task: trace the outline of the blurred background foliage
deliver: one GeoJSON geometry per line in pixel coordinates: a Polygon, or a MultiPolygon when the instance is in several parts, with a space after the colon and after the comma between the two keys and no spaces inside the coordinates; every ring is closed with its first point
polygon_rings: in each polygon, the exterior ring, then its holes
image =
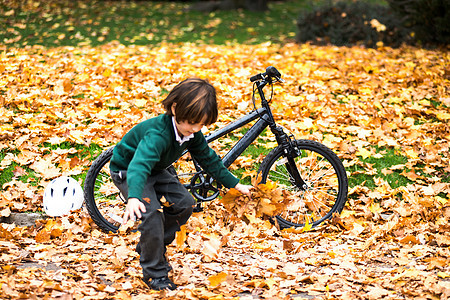
{"type": "Polygon", "coordinates": [[[241,0],[201,1],[144,1],[58,0],[0,0],[0,45],[7,47],[23,47],[28,45],[59,46],[94,46],[115,41],[127,45],[153,45],[165,42],[177,43],[184,42],[218,44],[256,44],[265,42],[282,43],[290,42],[344,45],[360,44],[370,47],[383,45],[395,47],[405,44],[424,46],[448,46],[450,39],[450,17],[449,12],[450,0],[366,0],[362,1],[342,0],[289,0],[281,1],[259,0],[255,1],[241,0]]]}

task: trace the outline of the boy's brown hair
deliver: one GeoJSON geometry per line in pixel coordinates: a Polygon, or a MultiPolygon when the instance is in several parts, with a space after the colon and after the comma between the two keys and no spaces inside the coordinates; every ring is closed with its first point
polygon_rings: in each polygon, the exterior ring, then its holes
{"type": "Polygon", "coordinates": [[[187,121],[191,123],[199,123],[204,122],[206,126],[212,124],[217,121],[218,113],[216,94],[215,88],[207,81],[197,78],[188,78],[177,85],[162,102],[167,114],[173,117],[172,108],[173,104],[176,103],[175,109],[176,121],[178,122],[187,121]]]}

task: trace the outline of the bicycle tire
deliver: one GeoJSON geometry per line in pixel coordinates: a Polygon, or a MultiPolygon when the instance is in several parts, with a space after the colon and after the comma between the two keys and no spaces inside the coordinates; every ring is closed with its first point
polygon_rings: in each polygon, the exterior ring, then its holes
{"type": "Polygon", "coordinates": [[[348,186],[348,181],[345,169],[340,159],[334,152],[324,145],[312,140],[293,140],[291,142],[295,153],[292,157],[301,176],[307,185],[307,189],[303,190],[293,184],[294,181],[287,171],[285,165],[287,161],[286,154],[281,146],[274,148],[266,157],[259,168],[258,173],[261,179],[259,183],[265,183],[269,180],[276,182],[278,187],[286,190],[290,195],[294,195],[295,200],[290,203],[281,214],[276,216],[278,223],[281,228],[295,227],[304,227],[306,223],[314,227],[318,225],[327,219],[331,218],[334,212],[341,213],[347,200],[348,186]]]}
{"type": "Polygon", "coordinates": [[[126,203],[120,195],[120,192],[111,179],[109,168],[109,162],[112,156],[114,146],[101,153],[93,162],[87,173],[84,184],[84,196],[87,210],[92,219],[100,229],[106,232],[117,232],[121,222],[121,217],[125,209],[126,203]]]}

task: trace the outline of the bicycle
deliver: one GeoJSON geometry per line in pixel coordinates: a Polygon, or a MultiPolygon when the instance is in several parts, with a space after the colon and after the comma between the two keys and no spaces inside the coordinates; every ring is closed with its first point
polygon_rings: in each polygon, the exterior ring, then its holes
{"type": "MultiPolygon", "coordinates": [[[[263,90],[267,85],[273,86],[274,82],[283,82],[280,72],[274,67],[270,66],[265,71],[250,78],[253,83],[253,110],[241,118],[234,121],[224,127],[205,136],[208,144],[251,122],[257,120],[249,129],[221,159],[227,168],[260,136],[264,129],[268,127],[275,136],[278,146],[271,150],[261,163],[257,173],[261,183],[266,183],[268,179],[276,182],[278,187],[294,195],[297,200],[288,205],[283,213],[274,217],[281,228],[292,227],[301,227],[309,224],[314,227],[331,218],[334,213],[341,213],[346,202],[348,190],[348,181],[345,169],[341,161],[333,151],[321,143],[311,140],[297,139],[291,134],[287,134],[281,126],[277,125],[270,107],[273,93],[268,101],[263,90]],[[261,107],[256,108],[255,91],[258,92],[261,107]]],[[[88,170],[84,185],[84,196],[88,212],[95,223],[103,230],[107,232],[117,232],[126,203],[111,179],[109,172],[109,163],[114,147],[110,147],[97,157],[88,170]]],[[[184,185],[191,193],[197,201],[197,208],[201,209],[202,203],[214,200],[219,196],[221,186],[214,179],[201,169],[198,163],[193,161],[195,171],[184,174],[177,173],[173,165],[168,168],[172,173],[180,179],[185,175],[190,178],[184,185]]],[[[182,155],[186,155],[187,149],[182,155]]]]}

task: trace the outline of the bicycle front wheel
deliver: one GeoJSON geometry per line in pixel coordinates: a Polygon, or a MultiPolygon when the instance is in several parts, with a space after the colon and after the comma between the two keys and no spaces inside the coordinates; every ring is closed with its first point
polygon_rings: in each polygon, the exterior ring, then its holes
{"type": "Polygon", "coordinates": [[[315,226],[332,217],[333,213],[340,213],[346,203],[348,190],[348,181],[345,169],[341,161],[335,153],[325,146],[317,142],[309,140],[292,140],[292,145],[294,150],[291,155],[297,169],[305,184],[302,186],[298,186],[289,171],[292,167],[288,168],[288,159],[283,149],[279,146],[271,151],[260,166],[258,173],[261,177],[260,183],[265,183],[269,180],[277,183],[278,187],[284,189],[289,195],[293,199],[281,214],[276,217],[281,228],[294,227],[302,227],[308,224],[315,226]]]}
{"type": "Polygon", "coordinates": [[[126,205],[125,201],[122,197],[119,190],[114,184],[110,175],[109,164],[113,151],[113,147],[104,151],[92,164],[87,173],[84,185],[84,196],[87,209],[94,222],[105,232],[117,232],[118,228],[119,228],[126,205]]]}

